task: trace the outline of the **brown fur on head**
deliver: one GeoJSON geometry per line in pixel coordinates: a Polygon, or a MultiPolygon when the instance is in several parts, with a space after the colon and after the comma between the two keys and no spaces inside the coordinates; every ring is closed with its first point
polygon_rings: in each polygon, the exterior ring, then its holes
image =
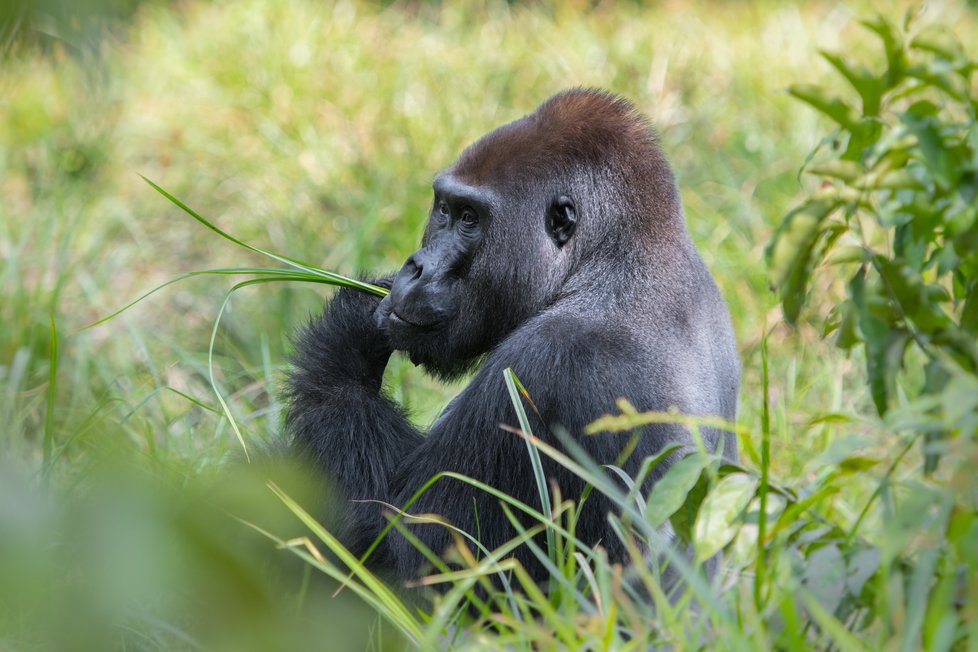
{"type": "Polygon", "coordinates": [[[663,224],[682,220],[673,174],[660,149],[651,122],[627,100],[602,89],[575,88],[558,93],[544,102],[532,113],[493,131],[466,148],[449,172],[473,185],[526,185],[542,178],[553,179],[585,167],[597,183],[613,185],[627,208],[631,208],[639,222],[663,224]]]}

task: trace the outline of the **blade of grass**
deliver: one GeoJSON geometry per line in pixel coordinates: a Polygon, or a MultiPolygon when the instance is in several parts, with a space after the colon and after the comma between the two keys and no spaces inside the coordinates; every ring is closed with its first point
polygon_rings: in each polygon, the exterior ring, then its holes
{"type": "Polygon", "coordinates": [[[46,479],[51,471],[54,431],[54,414],[56,402],[57,386],[57,372],[59,354],[57,332],[53,309],[49,315],[50,323],[50,356],[48,374],[48,384],[46,398],[46,409],[44,419],[44,429],[42,453],[42,474],[46,479]]]}
{"type": "Polygon", "coordinates": [[[757,546],[753,592],[754,603],[757,611],[762,611],[762,594],[766,571],[767,504],[769,484],[770,448],[770,431],[769,374],[767,344],[768,334],[766,330],[761,340],[762,403],[761,422],[761,474],[758,492],[759,502],[759,509],[757,531],[757,546]]]}
{"type": "MultiPolygon", "coordinates": [[[[643,535],[661,545],[661,551],[680,574],[700,602],[701,606],[710,608],[710,616],[718,621],[718,626],[728,629],[735,627],[731,614],[717,598],[704,580],[677,551],[673,549],[668,541],[661,541],[662,536],[643,521],[627,498],[627,494],[616,487],[600,473],[590,473],[580,464],[552,446],[533,436],[533,442],[538,450],[565,468],[594,485],[596,489],[615,502],[619,509],[634,519],[634,527],[641,528],[643,535]]],[[[562,439],[562,445],[583,457],[587,455],[570,438],[562,439]]],[[[513,431],[517,435],[524,438],[531,437],[525,433],[513,431]]],[[[588,460],[588,466],[595,466],[593,460],[588,460]]]]}
{"type": "MultiPolygon", "coordinates": [[[[357,582],[350,582],[349,586],[354,593],[370,606],[382,617],[390,622],[416,646],[420,639],[420,627],[407,613],[407,622],[403,622],[398,614],[394,614],[386,610],[386,603],[375,594],[366,586],[357,582]]],[[[310,566],[322,572],[333,579],[339,580],[343,578],[344,572],[328,561],[320,553],[315,554],[295,546],[255,524],[240,518],[233,517],[244,525],[251,528],[275,543],[279,547],[288,551],[297,556],[310,566]]]]}
{"type": "Polygon", "coordinates": [[[248,250],[266,256],[302,271],[322,277],[332,284],[361,290],[382,297],[388,294],[390,290],[331,272],[326,271],[309,264],[286,256],[273,253],[248,244],[224,231],[204,218],[180,200],[158,185],[143,175],[139,175],[142,179],[162,195],[200,223],[224,238],[248,250]]]}
{"type": "Polygon", "coordinates": [[[212,388],[221,406],[222,410],[233,430],[244,452],[246,458],[250,463],[250,455],[244,438],[217,384],[214,374],[213,356],[216,337],[221,320],[233,293],[246,287],[273,282],[304,282],[309,280],[306,274],[296,273],[280,274],[270,277],[262,277],[239,282],[227,291],[215,319],[208,348],[208,377],[212,388]]]}
{"type": "MultiPolygon", "coordinates": [[[[372,605],[411,640],[417,644],[423,637],[421,624],[416,621],[409,609],[385,584],[358,561],[357,557],[350,552],[331,534],[297,503],[275,484],[271,482],[267,484],[271,490],[302,523],[319,539],[323,542],[342,564],[352,571],[361,584],[353,582],[349,585],[362,597],[369,600],[372,605]]],[[[346,573],[334,568],[335,572],[329,574],[336,579],[342,582],[346,573]]],[[[308,561],[315,562],[311,555],[308,561]]]]}
{"type": "MultiPolygon", "coordinates": [[[[530,459],[541,503],[542,510],[548,521],[553,521],[553,517],[550,494],[539,453],[529,439],[524,439],[530,459]]],[[[529,395],[511,368],[507,368],[504,372],[505,382],[522,430],[532,436],[532,432],[520,395],[524,396],[529,400],[529,395]]],[[[556,548],[554,532],[552,528],[548,526],[546,534],[549,556],[552,564],[556,566],[556,548]]]]}
{"type": "Polygon", "coordinates": [[[234,292],[249,286],[273,282],[304,280],[303,278],[296,278],[284,275],[277,277],[252,279],[238,283],[228,290],[223,300],[213,325],[208,350],[208,377],[212,388],[221,406],[223,412],[231,426],[244,452],[246,458],[250,463],[250,455],[244,438],[217,384],[214,374],[213,356],[217,333],[223,315],[234,292]]]}
{"type": "Polygon", "coordinates": [[[870,648],[847,630],[844,625],[823,607],[809,592],[802,590],[800,594],[801,599],[812,618],[818,625],[831,639],[834,644],[844,652],[866,652],[870,648]]]}
{"type": "MultiPolygon", "coordinates": [[[[540,548],[531,538],[526,539],[526,545],[534,556],[546,569],[552,580],[561,585],[563,589],[574,595],[577,600],[577,605],[590,614],[595,611],[595,606],[586,599],[560,570],[554,562],[540,548]]],[[[527,531],[509,508],[504,503],[500,506],[513,528],[521,535],[525,534],[527,531]]],[[[552,586],[549,593],[553,593],[552,586]]]]}
{"type": "Polygon", "coordinates": [[[221,275],[250,275],[262,277],[267,276],[289,277],[289,280],[299,280],[330,285],[338,285],[333,282],[318,275],[284,268],[265,268],[244,267],[240,268],[219,268],[187,272],[179,275],[151,289],[116,311],[79,329],[81,331],[97,326],[114,318],[155,293],[177,282],[198,276],[221,275]]]}

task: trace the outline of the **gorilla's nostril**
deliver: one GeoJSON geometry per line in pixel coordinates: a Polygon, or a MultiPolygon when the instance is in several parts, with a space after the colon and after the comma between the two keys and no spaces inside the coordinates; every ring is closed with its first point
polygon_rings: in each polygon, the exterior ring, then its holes
{"type": "Polygon", "coordinates": [[[417,281],[421,277],[423,270],[423,265],[420,261],[417,253],[409,256],[405,263],[402,271],[405,272],[405,276],[409,277],[410,281],[417,281]]]}

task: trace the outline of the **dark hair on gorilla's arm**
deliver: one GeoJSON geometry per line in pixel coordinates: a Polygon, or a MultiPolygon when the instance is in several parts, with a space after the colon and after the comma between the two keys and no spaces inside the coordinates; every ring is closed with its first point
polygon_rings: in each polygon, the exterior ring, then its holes
{"type": "Polygon", "coordinates": [[[392,469],[422,441],[422,437],[408,422],[401,407],[380,393],[384,370],[393,351],[374,314],[380,299],[353,289],[339,289],[320,316],[312,320],[296,337],[286,394],[289,405],[286,415],[286,426],[294,452],[324,473],[327,480],[349,503],[340,523],[328,523],[350,549],[360,554],[381,530],[380,508],[376,503],[359,501],[389,501],[388,483],[392,469]]]}

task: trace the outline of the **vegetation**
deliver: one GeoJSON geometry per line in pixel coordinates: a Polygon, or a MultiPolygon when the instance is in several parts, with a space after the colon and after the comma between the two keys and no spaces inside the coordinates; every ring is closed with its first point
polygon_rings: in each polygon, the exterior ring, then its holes
{"type": "MultiPolygon", "coordinates": [[[[0,253],[0,649],[400,649],[404,647],[641,649],[666,643],[680,649],[977,649],[978,623],[978,443],[978,136],[974,7],[949,1],[906,16],[868,4],[698,3],[657,7],[604,3],[586,13],[571,3],[462,6],[421,4],[211,2],[191,1],[173,7],[151,2],[108,3],[119,15],[98,21],[95,2],[80,19],[58,3],[14,4],[0,12],[0,253]],[[420,579],[449,587],[435,602],[414,604],[371,575],[307,515],[317,490],[301,470],[245,460],[241,450],[265,447],[279,432],[277,389],[291,330],[321,303],[321,268],[348,274],[397,266],[414,248],[427,211],[430,177],[474,137],[525,112],[560,87],[606,86],[633,98],[654,120],[680,181],[691,231],[730,305],[745,365],[738,421],[740,467],[693,455],[674,467],[647,497],[630,492],[574,450],[551,450],[522,429],[519,379],[504,377],[514,398],[513,435],[527,438],[530,455],[550,455],[622,504],[621,537],[662,548],[666,527],[693,545],[694,565],[666,553],[660,564],[619,569],[572,537],[576,505],[540,482],[541,505],[521,505],[487,486],[507,507],[539,516],[537,555],[555,571],[549,587],[535,587],[501,551],[484,551],[461,532],[455,561],[470,570],[420,579]],[[229,245],[143,182],[140,173],[194,208],[200,219],[257,248],[310,263],[285,274],[269,270],[268,259],[229,245]],[[173,284],[113,319],[84,329],[173,277],[208,269],[221,271],[173,284]],[[705,585],[699,563],[721,549],[725,560],[716,588],[705,585]],[[683,598],[666,596],[661,577],[683,575],[691,589],[683,598]],[[228,270],[263,283],[236,291],[228,270]],[[483,590],[486,575],[501,578],[502,592],[483,590]]],[[[435,416],[457,388],[438,386],[398,357],[388,371],[387,386],[422,424],[435,416]]],[[[625,403],[593,428],[631,430],[675,415],[637,414],[625,403]]],[[[432,481],[471,482],[446,473],[432,481]]]]}

